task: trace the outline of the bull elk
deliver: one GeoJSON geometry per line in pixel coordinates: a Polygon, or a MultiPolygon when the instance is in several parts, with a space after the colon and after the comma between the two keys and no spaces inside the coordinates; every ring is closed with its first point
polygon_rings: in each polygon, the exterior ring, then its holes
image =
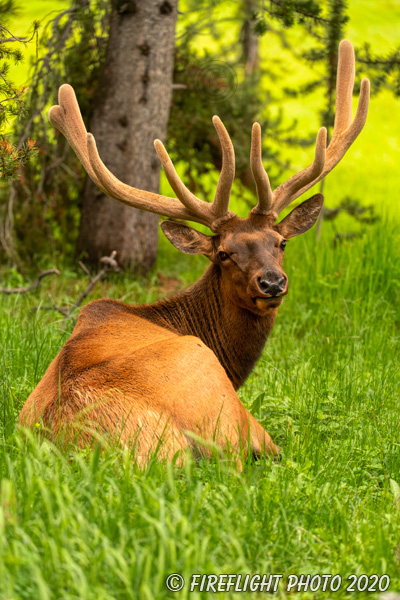
{"type": "MultiPolygon", "coordinates": [[[[333,169],[362,130],[367,116],[369,97],[369,80],[363,79],[356,116],[352,121],[352,95],[355,73],[354,51],[350,42],[344,39],[339,48],[335,125],[330,143],[326,149],[327,130],[322,128],[318,131],[314,162],[272,191],[262,160],[260,125],[255,123],[252,130],[250,163],[259,201],[246,218],[240,218],[229,210],[230,193],[235,174],[234,148],[226,129],[218,117],[212,119],[222,147],[223,164],[213,203],[204,202],[191,193],[180,179],[161,141],[155,140],[155,148],[176,198],[168,197],[131,187],[118,180],[101,161],[92,135],[86,131],[73,89],[67,83],[59,89],[59,105],[51,107],[49,118],[52,124],[64,134],[90,177],[104,193],[130,206],[176,219],[192,221],[208,226],[215,235],[209,236],[176,221],[162,221],[161,228],[170,242],[183,253],[205,255],[211,263],[205,273],[195,284],[176,296],[147,305],[129,305],[113,299],[94,300],[82,309],[72,334],[24,405],[19,420],[21,424],[32,427],[39,419],[54,437],[64,428],[82,444],[92,440],[93,430],[117,437],[121,443],[130,446],[134,443],[137,460],[144,465],[156,448],[160,457],[169,460],[180,450],[190,448],[199,452],[198,439],[213,441],[221,447],[244,448],[244,453],[276,455],[278,449],[267,432],[243,406],[236,392],[251,372],[273,327],[278,309],[288,291],[288,279],[282,268],[286,240],[309,230],[317,220],[324,198],[318,193],[300,204],[277,224],[278,214],[333,169]]],[[[206,444],[200,452],[209,453],[206,444]]]]}

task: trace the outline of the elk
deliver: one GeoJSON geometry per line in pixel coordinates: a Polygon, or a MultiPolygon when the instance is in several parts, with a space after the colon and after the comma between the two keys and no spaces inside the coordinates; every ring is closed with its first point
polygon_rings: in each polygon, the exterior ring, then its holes
{"type": "Polygon", "coordinates": [[[86,131],[73,89],[65,83],[59,90],[59,105],[51,107],[49,117],[51,122],[67,139],[90,177],[104,193],[128,205],[174,219],[196,222],[208,227],[214,235],[206,235],[180,222],[169,220],[160,223],[164,234],[177,249],[185,253],[205,255],[211,263],[201,278],[189,288],[175,296],[147,305],[130,305],[107,298],[91,302],[81,310],[72,334],[24,405],[19,420],[20,424],[32,427],[39,419],[54,438],[64,429],[83,445],[93,439],[93,430],[116,437],[121,443],[134,448],[136,460],[144,465],[156,449],[159,458],[171,460],[178,451],[189,449],[208,455],[210,440],[222,448],[244,449],[244,453],[275,455],[280,451],[269,435],[241,403],[236,392],[251,372],[273,327],[278,309],[288,291],[288,279],[282,266],[286,240],[308,231],[316,221],[324,202],[320,193],[301,203],[278,223],[277,218],[281,212],[334,168],[360,133],[366,121],[369,99],[369,80],[362,81],[357,112],[352,121],[352,95],[355,73],[354,51],[350,42],[344,39],[339,46],[335,124],[330,142],[326,149],[327,130],[322,126],[317,135],[314,162],[273,190],[262,162],[260,125],[255,123],[252,130],[250,162],[259,201],[246,218],[240,218],[228,209],[235,172],[234,149],[227,131],[218,117],[212,117],[221,144],[223,163],[213,203],[204,202],[189,191],[179,177],[161,141],[155,140],[155,148],[176,198],[137,189],[118,180],[101,161],[93,136],[86,131]]]}

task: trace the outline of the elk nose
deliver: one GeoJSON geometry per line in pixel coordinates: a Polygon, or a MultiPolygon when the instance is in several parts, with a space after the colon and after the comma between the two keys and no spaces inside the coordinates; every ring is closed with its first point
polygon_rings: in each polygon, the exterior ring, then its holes
{"type": "Polygon", "coordinates": [[[257,278],[258,285],[263,294],[267,294],[271,296],[276,296],[282,293],[285,289],[287,280],[286,276],[274,275],[269,275],[257,278]]]}

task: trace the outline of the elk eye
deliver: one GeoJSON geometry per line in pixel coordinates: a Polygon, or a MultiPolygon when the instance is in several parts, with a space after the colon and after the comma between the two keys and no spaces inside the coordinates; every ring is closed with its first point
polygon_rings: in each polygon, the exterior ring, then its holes
{"type": "Polygon", "coordinates": [[[280,245],[281,250],[284,250],[287,242],[285,241],[287,240],[282,240],[282,241],[280,245]]]}
{"type": "Polygon", "coordinates": [[[229,255],[225,252],[222,251],[218,253],[219,259],[222,261],[224,261],[228,259],[229,257],[229,255]]]}

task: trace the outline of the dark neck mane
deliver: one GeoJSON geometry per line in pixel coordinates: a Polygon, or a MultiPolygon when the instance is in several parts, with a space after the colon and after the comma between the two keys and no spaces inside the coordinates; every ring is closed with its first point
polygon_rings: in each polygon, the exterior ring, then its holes
{"type": "Polygon", "coordinates": [[[216,355],[236,389],[242,385],[252,370],[261,353],[275,320],[277,309],[272,309],[267,317],[260,317],[235,305],[229,298],[225,297],[221,284],[220,268],[212,264],[195,284],[176,296],[149,305],[132,307],[134,313],[160,325],[172,329],[182,335],[193,335],[199,337],[216,355]]]}

